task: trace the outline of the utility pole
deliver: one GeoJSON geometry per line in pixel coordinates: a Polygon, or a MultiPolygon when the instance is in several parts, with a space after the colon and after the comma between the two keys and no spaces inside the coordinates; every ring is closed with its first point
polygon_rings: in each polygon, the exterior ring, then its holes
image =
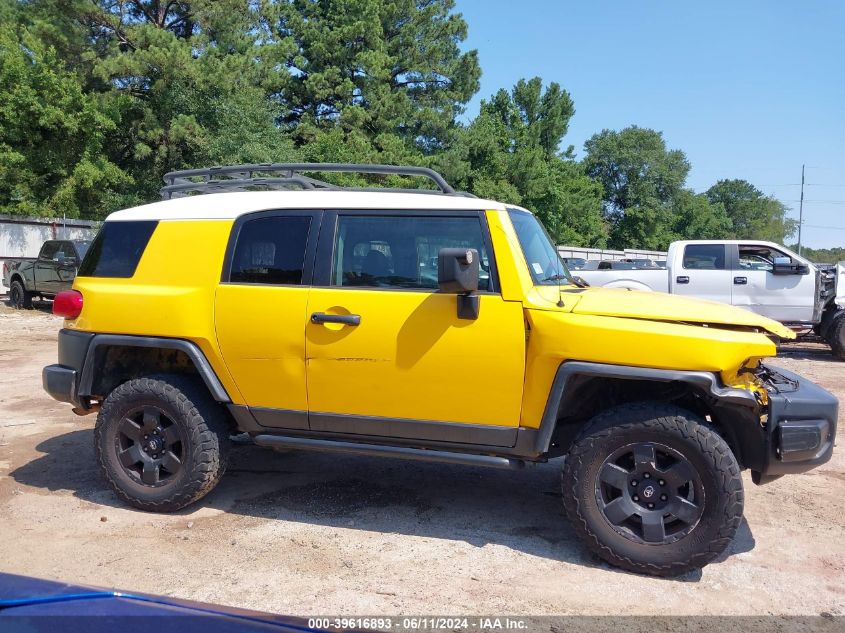
{"type": "Polygon", "coordinates": [[[801,191],[800,197],[799,214],[798,241],[798,254],[801,255],[802,246],[801,237],[802,228],[803,220],[803,204],[804,194],[805,172],[805,165],[802,163],[801,191]]]}

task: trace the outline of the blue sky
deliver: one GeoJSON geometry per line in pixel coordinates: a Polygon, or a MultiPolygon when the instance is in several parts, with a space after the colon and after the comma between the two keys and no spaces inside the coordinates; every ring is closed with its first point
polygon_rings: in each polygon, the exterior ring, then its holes
{"type": "Polygon", "coordinates": [[[481,90],[469,106],[466,117],[476,116],[479,101],[502,87],[510,88],[520,77],[541,76],[546,84],[555,80],[573,96],[576,112],[562,145],[573,145],[580,157],[585,139],[604,128],[619,129],[634,124],[662,131],[669,147],[684,150],[693,167],[687,185],[700,192],[721,178],[744,178],[788,205],[797,219],[801,165],[807,164],[802,243],[813,248],[845,246],[845,1],[736,1],[711,0],[707,2],[484,0],[456,0],[457,7],[470,25],[466,47],[478,49],[482,69],[481,90]]]}

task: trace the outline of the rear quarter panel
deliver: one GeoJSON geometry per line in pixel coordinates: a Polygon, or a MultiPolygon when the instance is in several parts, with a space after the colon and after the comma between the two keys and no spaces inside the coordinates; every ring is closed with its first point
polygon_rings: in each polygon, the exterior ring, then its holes
{"type": "Polygon", "coordinates": [[[214,295],[220,279],[226,247],[233,220],[161,220],[156,228],[140,260],[134,276],[130,278],[111,278],[77,277],[72,287],[84,295],[84,308],[77,320],[67,321],[65,327],[85,331],[145,336],[160,336],[189,340],[197,344],[208,359],[233,401],[242,401],[236,386],[223,363],[216,337],[214,323],[214,295]]]}

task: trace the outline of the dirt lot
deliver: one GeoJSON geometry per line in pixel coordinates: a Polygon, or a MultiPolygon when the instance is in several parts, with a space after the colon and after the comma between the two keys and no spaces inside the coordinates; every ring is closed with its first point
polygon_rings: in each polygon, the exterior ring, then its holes
{"type": "MultiPolygon", "coordinates": [[[[295,452],[279,454],[248,446],[235,448],[232,467],[219,487],[197,505],[176,515],[153,515],[121,506],[95,471],[92,443],[93,416],[79,417],[41,391],[40,368],[55,361],[58,319],[43,311],[17,312],[3,305],[0,315],[0,570],[295,614],[756,614],[845,614],[845,451],[840,447],[829,464],[815,471],[756,488],[746,474],[746,521],[728,553],[702,571],[676,580],[645,578],[618,571],[589,558],[562,517],[557,462],[519,472],[295,452]]],[[[845,400],[845,364],[834,361],[822,345],[796,344],[785,347],[778,363],[819,383],[845,400]]]]}

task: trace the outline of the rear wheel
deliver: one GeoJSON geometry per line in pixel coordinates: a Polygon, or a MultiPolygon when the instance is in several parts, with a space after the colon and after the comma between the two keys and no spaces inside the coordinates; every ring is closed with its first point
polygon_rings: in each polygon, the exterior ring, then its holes
{"type": "Polygon", "coordinates": [[[165,512],[176,511],[196,501],[213,489],[225,470],[229,444],[229,430],[223,410],[213,400],[199,381],[183,376],[163,376],[133,379],[119,386],[105,399],[95,427],[95,447],[102,473],[119,497],[130,504],[141,509],[165,512]]]}
{"type": "Polygon", "coordinates": [[[30,309],[32,306],[32,296],[25,288],[20,280],[16,280],[11,283],[9,294],[11,306],[17,309],[30,309]]]}
{"type": "Polygon", "coordinates": [[[733,454],[723,439],[702,420],[682,409],[664,404],[632,404],[618,407],[596,416],[572,446],[566,458],[563,475],[563,493],[564,505],[576,531],[592,552],[615,566],[641,573],[664,576],[678,575],[702,567],[715,558],[728,546],[742,520],[743,493],[739,467],[733,454]]]}

